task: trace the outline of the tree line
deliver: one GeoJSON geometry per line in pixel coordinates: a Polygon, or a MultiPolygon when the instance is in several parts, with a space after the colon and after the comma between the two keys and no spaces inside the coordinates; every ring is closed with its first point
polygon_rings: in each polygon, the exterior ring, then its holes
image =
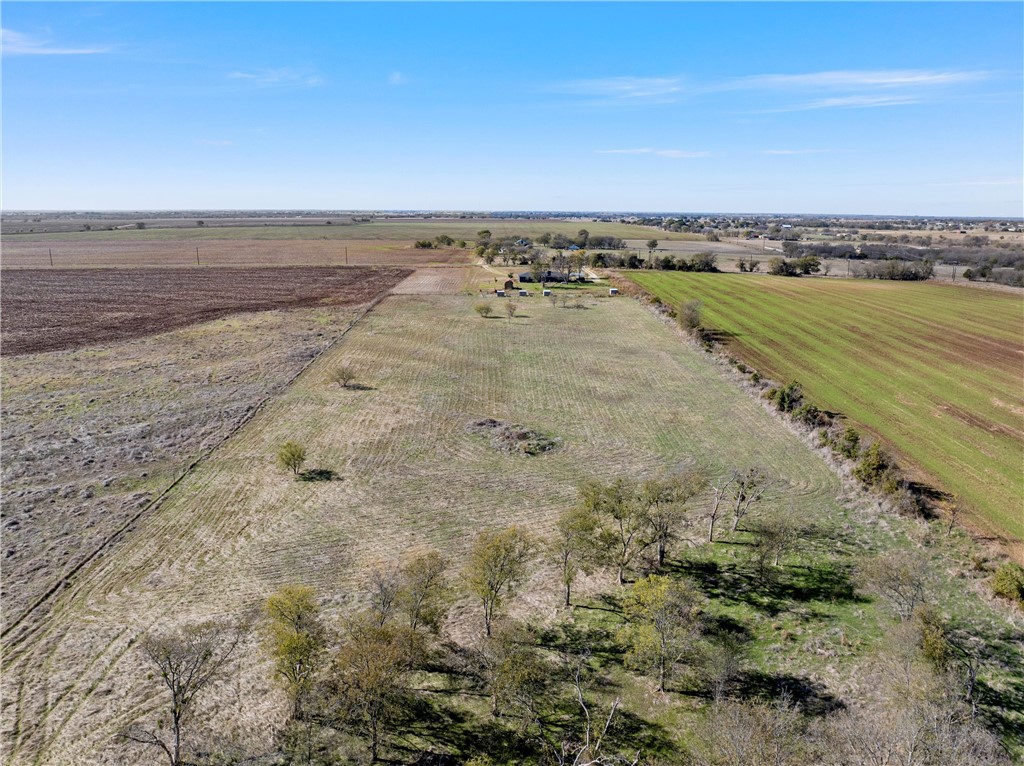
{"type": "Polygon", "coordinates": [[[301,764],[441,758],[438,763],[632,764],[862,764],[870,751],[883,763],[971,765],[1009,763],[996,741],[978,722],[987,654],[975,636],[942,617],[934,607],[936,570],[927,553],[916,550],[884,551],[861,560],[852,579],[832,569],[833,599],[876,598],[887,606],[895,619],[887,645],[868,670],[883,693],[866,706],[848,706],[825,690],[794,677],[760,693],[765,676],[751,657],[747,628],[718,618],[713,593],[686,551],[744,541],[732,566],[751,592],[770,598],[795,575],[789,562],[824,532],[786,506],[784,483],[753,465],[714,475],[695,468],[644,480],[622,477],[581,483],[576,503],[561,513],[547,538],[517,526],[480,530],[460,565],[435,550],[421,551],[365,572],[357,606],[327,618],[318,593],[306,584],[284,585],[269,596],[258,615],[235,623],[208,622],[141,637],[139,654],[164,696],[154,720],[132,723],[123,736],[172,766],[253,762],[301,764]],[[257,646],[289,704],[270,754],[213,745],[204,735],[204,697],[237,673],[243,646],[257,646]],[[647,678],[660,695],[703,702],[682,750],[656,726],[637,717],[612,677],[617,669],[647,678]],[[544,624],[512,617],[509,608],[529,583],[545,579],[558,588],[557,605],[581,617],[597,605],[614,619],[607,629],[576,620],[544,624]],[[455,642],[446,632],[454,610],[470,617],[476,637],[455,642]],[[588,596],[580,602],[573,589],[582,574],[591,575],[588,596]],[[453,743],[449,737],[456,722],[473,735],[453,743]],[[608,584],[594,593],[594,576],[608,584]]]}

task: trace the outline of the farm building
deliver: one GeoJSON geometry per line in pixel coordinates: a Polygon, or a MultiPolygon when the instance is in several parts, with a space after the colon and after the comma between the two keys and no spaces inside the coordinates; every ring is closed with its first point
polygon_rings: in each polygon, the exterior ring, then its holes
{"type": "MultiPolygon", "coordinates": [[[[567,282],[572,275],[566,276],[565,272],[557,271],[547,270],[540,275],[539,281],[546,282],[567,282]]],[[[519,274],[519,282],[533,283],[534,279],[530,272],[524,272],[519,274]]]]}

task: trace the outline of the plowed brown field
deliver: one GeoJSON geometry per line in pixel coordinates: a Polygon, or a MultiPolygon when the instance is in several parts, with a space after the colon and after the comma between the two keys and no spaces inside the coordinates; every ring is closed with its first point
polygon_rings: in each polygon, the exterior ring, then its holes
{"type": "Polygon", "coordinates": [[[3,300],[0,315],[3,355],[65,350],[96,343],[136,338],[223,317],[236,313],[324,305],[341,306],[362,304],[387,291],[412,273],[410,269],[350,267],[244,269],[216,268],[4,270],[3,276],[3,300]]]}

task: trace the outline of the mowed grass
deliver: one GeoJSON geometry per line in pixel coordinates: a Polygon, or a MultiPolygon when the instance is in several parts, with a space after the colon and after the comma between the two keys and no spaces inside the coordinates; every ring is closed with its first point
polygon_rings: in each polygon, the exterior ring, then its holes
{"type": "Polygon", "coordinates": [[[730,350],[779,382],[799,381],[808,397],[820,406],[838,411],[883,439],[928,480],[955,494],[975,512],[973,521],[989,533],[1019,542],[1024,536],[1024,295],[942,285],[843,280],[798,279],[752,275],[716,275],[634,272],[628,276],[672,307],[691,298],[701,300],[704,325],[725,334],[730,350]]]}
{"type": "MultiPolygon", "coordinates": [[[[57,597],[47,618],[7,644],[4,657],[6,762],[52,764],[133,761],[116,733],[135,718],[151,716],[163,699],[132,646],[141,631],[257,608],[270,592],[289,582],[316,586],[331,620],[357,604],[370,567],[433,547],[452,557],[455,574],[480,529],[518,524],[541,536],[551,533],[558,514],[576,500],[576,483],[587,477],[646,476],[692,463],[719,474],[734,466],[761,465],[781,482],[768,507],[797,510],[820,531],[789,560],[779,583],[768,589],[751,584],[746,559],[747,532],[712,546],[680,544],[673,553],[672,571],[692,577],[711,600],[710,613],[750,629],[752,660],[780,681],[812,677],[832,694],[858,696],[857,664],[881,639],[890,619],[879,605],[847,593],[852,564],[867,551],[916,544],[917,523],[840,505],[838,479],[819,457],[641,305],[627,299],[589,299],[583,309],[564,309],[537,298],[523,299],[516,319],[481,319],[471,308],[480,298],[448,295],[399,295],[388,298],[170,494],[167,500],[57,597]],[[484,416],[520,423],[564,440],[560,449],[535,458],[498,452],[466,426],[484,416]],[[298,483],[273,462],[280,443],[291,438],[308,447],[308,467],[334,470],[339,481],[298,483]],[[332,368],[344,362],[357,367],[359,388],[346,390],[329,381],[332,368]]],[[[272,749],[271,734],[282,722],[287,703],[274,681],[257,636],[248,644],[240,676],[203,698],[203,709],[212,726],[257,751],[272,749]]],[[[660,696],[650,682],[608,667],[628,710],[662,726],[668,741],[661,754],[674,755],[694,719],[695,702],[683,695],[660,696]]],[[[550,567],[542,566],[510,609],[519,618],[615,632],[622,618],[603,609],[559,610],[560,592],[550,567]]],[[[1005,629],[1000,616],[964,589],[964,581],[943,577],[940,601],[984,636],[1005,629]]],[[[478,609],[465,598],[456,602],[448,633],[468,644],[481,632],[478,609]]],[[[601,589],[615,591],[610,573],[600,573],[576,593],[584,601],[601,589]]],[[[704,536],[699,524],[684,534],[694,544],[704,536]]]]}
{"type": "MultiPolygon", "coordinates": [[[[457,566],[480,529],[519,523],[540,536],[551,532],[558,514],[575,501],[577,483],[585,477],[642,476],[694,462],[720,474],[732,466],[762,465],[785,481],[786,500],[815,518],[837,513],[838,480],[821,460],[640,305],[625,299],[592,300],[584,310],[559,309],[540,299],[524,300],[517,319],[482,319],[471,310],[477,299],[459,296],[395,296],[387,300],[173,491],[167,500],[58,598],[45,623],[6,647],[4,675],[12,705],[4,712],[12,763],[81,763],[114,746],[118,729],[159,702],[159,687],[147,681],[131,643],[141,630],[251,608],[285,582],[315,585],[333,613],[352,603],[370,566],[430,546],[446,552],[457,566]],[[520,423],[563,439],[562,449],[539,457],[503,454],[466,427],[484,416],[520,423]],[[278,446],[291,438],[308,447],[308,467],[335,470],[341,481],[300,483],[274,465],[278,446]],[[329,381],[330,369],[344,360],[357,367],[362,390],[344,390],[329,381]]],[[[244,709],[211,697],[212,715],[238,720],[253,742],[266,741],[286,706],[275,692],[260,646],[254,645],[241,684],[247,691],[244,709]]],[[[551,572],[538,576],[517,608],[546,619],[556,614],[560,596],[551,572]]],[[[479,617],[467,602],[458,605],[452,631],[464,638],[479,633],[479,617]]]]}

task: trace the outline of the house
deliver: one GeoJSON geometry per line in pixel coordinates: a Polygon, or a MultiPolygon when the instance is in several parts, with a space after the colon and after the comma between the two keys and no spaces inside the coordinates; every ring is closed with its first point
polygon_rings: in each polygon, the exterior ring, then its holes
{"type": "MultiPolygon", "coordinates": [[[[560,271],[553,271],[549,269],[541,273],[538,281],[545,282],[566,282],[569,280],[564,273],[560,271]]],[[[533,276],[529,271],[518,274],[520,283],[530,283],[534,281],[533,276]]]]}

